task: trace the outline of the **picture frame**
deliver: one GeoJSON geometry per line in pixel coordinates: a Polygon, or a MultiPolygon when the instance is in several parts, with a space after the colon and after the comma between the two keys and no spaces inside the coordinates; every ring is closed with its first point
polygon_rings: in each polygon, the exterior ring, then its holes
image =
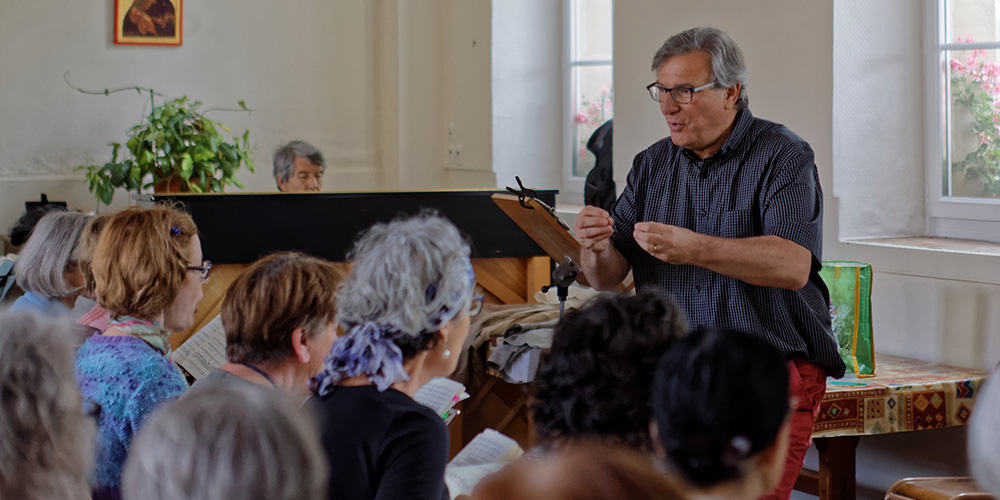
{"type": "Polygon", "coordinates": [[[114,31],[114,43],[118,45],[182,45],[182,0],[115,0],[114,31]]]}

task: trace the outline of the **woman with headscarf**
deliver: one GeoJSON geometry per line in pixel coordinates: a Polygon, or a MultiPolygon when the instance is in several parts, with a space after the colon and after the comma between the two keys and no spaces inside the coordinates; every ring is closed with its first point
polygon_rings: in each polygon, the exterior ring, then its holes
{"type": "Polygon", "coordinates": [[[312,382],[321,422],[323,444],[332,468],[328,498],[350,500],[391,499],[398,498],[439,500],[449,498],[443,475],[448,456],[448,434],[441,416],[413,400],[415,393],[432,378],[450,375],[455,370],[461,348],[469,332],[470,318],[481,308],[482,296],[474,296],[475,277],[469,258],[469,247],[452,224],[430,212],[373,226],[359,238],[348,258],[355,264],[338,294],[338,321],[348,334],[335,342],[322,371],[312,382]]]}

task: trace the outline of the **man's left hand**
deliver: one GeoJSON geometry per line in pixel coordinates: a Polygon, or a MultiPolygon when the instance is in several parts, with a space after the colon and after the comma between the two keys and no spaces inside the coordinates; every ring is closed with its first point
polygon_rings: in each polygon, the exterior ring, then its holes
{"type": "Polygon", "coordinates": [[[685,228],[654,222],[639,222],[634,225],[633,237],[639,246],[652,256],[662,261],[673,264],[691,264],[695,259],[698,246],[700,242],[700,235],[685,228]]]}

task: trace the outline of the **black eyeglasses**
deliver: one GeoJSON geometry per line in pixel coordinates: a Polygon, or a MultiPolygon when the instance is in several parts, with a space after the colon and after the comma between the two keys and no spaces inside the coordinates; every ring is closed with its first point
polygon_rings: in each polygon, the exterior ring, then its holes
{"type": "Polygon", "coordinates": [[[212,263],[208,260],[203,261],[201,266],[187,266],[187,270],[192,271],[199,271],[199,276],[203,279],[208,279],[212,268],[212,263]]]}
{"type": "Polygon", "coordinates": [[[645,87],[654,101],[661,102],[665,99],[668,93],[677,104],[686,104],[692,102],[694,93],[707,89],[715,85],[715,83],[711,82],[707,84],[696,87],[681,87],[667,88],[655,82],[645,87]]]}

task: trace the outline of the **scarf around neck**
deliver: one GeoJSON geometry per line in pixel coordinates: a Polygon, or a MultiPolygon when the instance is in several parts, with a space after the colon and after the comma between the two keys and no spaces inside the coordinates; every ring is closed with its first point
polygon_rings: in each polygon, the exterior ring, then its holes
{"type": "Polygon", "coordinates": [[[156,322],[137,318],[129,316],[122,316],[109,320],[108,327],[121,330],[131,336],[141,339],[165,356],[169,358],[171,353],[171,347],[169,343],[170,332],[162,325],[156,322]]]}

